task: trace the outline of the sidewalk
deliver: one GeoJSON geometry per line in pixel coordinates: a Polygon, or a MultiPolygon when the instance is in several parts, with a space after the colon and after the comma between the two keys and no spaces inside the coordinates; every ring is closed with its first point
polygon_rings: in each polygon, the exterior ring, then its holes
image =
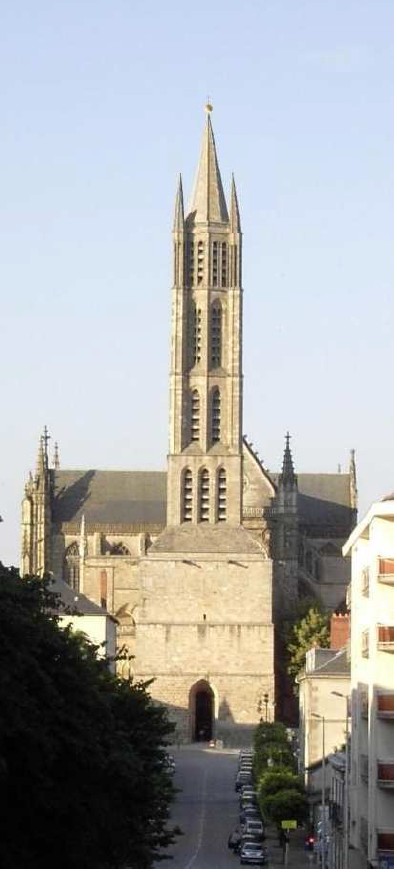
{"type": "Polygon", "coordinates": [[[288,859],[287,867],[285,866],[283,858],[283,849],[279,844],[279,839],[276,827],[271,825],[266,825],[266,832],[267,835],[266,842],[269,852],[269,868],[278,868],[301,869],[316,868],[316,861],[313,853],[306,852],[304,847],[305,833],[305,829],[301,828],[296,830],[291,830],[289,834],[288,859]]]}

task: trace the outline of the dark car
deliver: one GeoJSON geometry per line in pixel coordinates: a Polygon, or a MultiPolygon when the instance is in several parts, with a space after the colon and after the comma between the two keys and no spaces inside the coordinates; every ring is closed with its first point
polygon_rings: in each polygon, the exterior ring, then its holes
{"type": "Polygon", "coordinates": [[[266,866],[268,862],[268,853],[267,848],[258,842],[248,841],[241,845],[240,854],[240,864],[243,865],[266,866]]]}
{"type": "Polygon", "coordinates": [[[239,772],[236,777],[235,788],[236,791],[239,791],[243,786],[248,784],[252,785],[252,774],[249,772],[239,772]]]}

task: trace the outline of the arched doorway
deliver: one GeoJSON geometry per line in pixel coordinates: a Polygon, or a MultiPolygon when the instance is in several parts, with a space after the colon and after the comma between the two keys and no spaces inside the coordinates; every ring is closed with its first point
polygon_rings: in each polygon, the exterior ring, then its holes
{"type": "Polygon", "coordinates": [[[214,694],[208,682],[204,680],[200,680],[192,687],[190,692],[189,707],[191,715],[192,733],[192,741],[208,741],[213,738],[214,722],[214,694]]]}

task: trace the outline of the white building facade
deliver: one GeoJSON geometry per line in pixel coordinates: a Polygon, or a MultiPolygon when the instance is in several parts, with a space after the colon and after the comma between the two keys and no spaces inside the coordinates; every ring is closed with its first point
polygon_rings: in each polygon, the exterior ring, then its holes
{"type": "Polygon", "coordinates": [[[350,843],[361,855],[363,868],[393,868],[394,862],[394,573],[394,497],[388,497],[374,504],[352,533],[343,549],[343,555],[351,556],[352,576],[349,596],[351,617],[351,707],[352,713],[351,734],[350,797],[350,843]]]}

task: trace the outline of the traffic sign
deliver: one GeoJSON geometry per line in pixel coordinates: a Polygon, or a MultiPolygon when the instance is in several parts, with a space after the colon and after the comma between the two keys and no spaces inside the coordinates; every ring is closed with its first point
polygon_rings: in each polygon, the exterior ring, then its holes
{"type": "Polygon", "coordinates": [[[281,828],[284,829],[296,829],[297,827],[297,821],[295,820],[286,820],[281,822],[281,828]]]}

